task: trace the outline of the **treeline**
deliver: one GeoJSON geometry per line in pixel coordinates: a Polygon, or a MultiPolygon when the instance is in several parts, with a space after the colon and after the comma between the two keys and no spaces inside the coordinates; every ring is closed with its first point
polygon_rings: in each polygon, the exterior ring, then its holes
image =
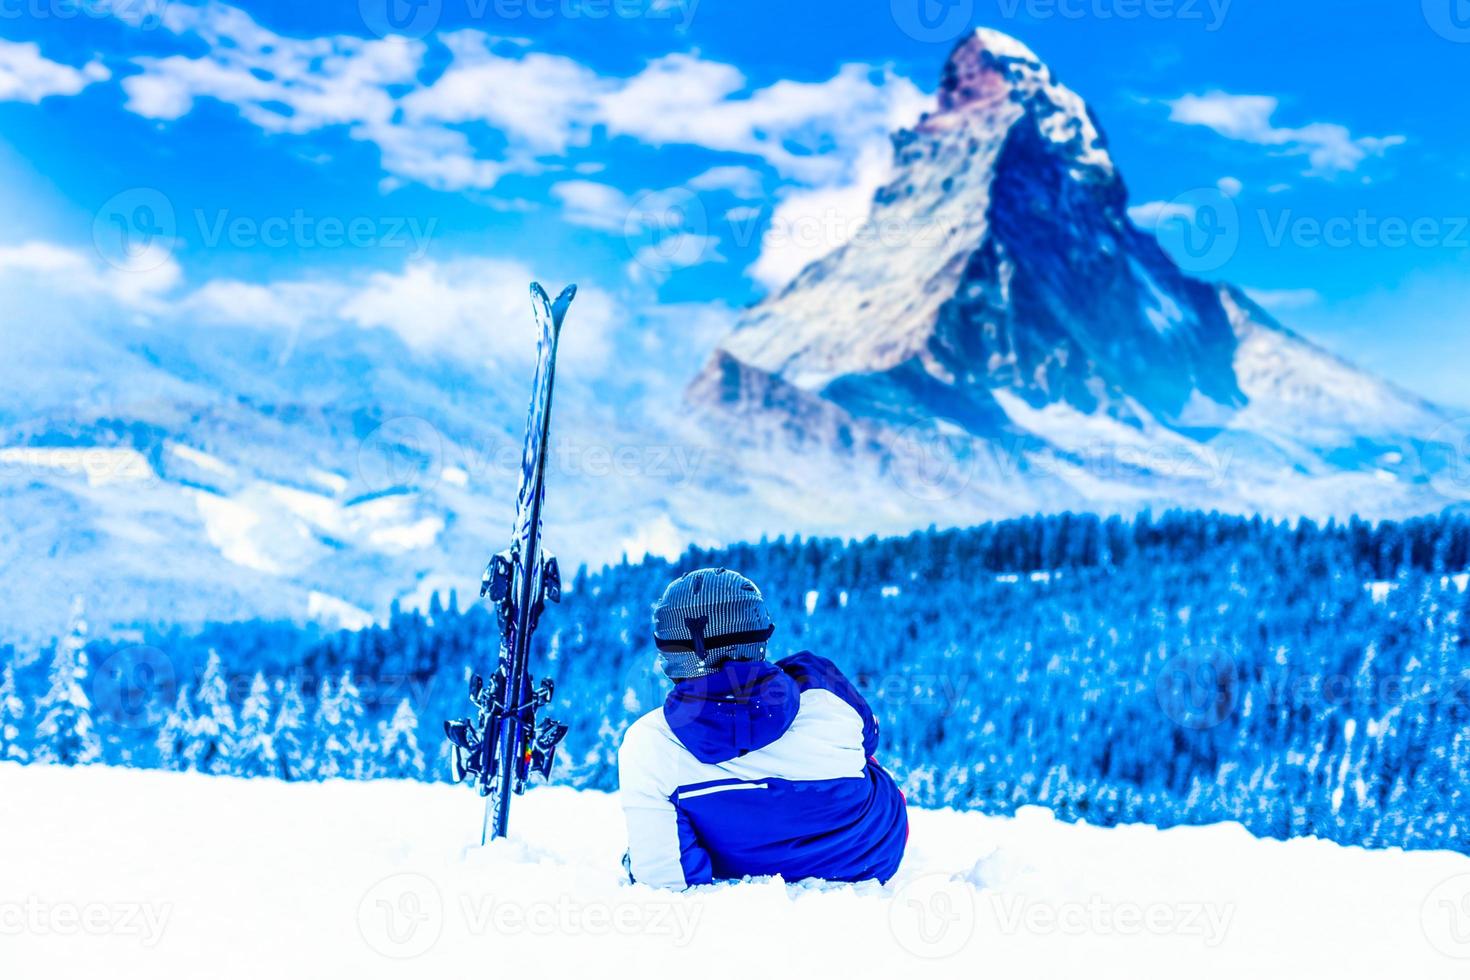
{"type": "MultiPolygon", "coordinates": [[[[1315,835],[1374,846],[1463,847],[1470,832],[1470,634],[1465,572],[1470,566],[1470,521],[1450,515],[1399,523],[1286,524],[1203,513],[1174,513],[1131,521],[1064,515],[866,541],[779,539],[577,572],[561,606],[549,609],[537,638],[536,671],[557,681],[554,714],[570,725],[555,778],[579,786],[614,789],[616,748],[629,722],[659,703],[668,685],[656,674],[648,609],[670,577],[706,564],[734,567],[762,584],[778,621],[774,656],[809,648],[834,659],[859,684],[883,722],[879,759],[900,777],[912,802],[1007,812],[1034,802],[1092,822],[1197,823],[1236,819],[1263,836],[1315,835]]],[[[286,779],[397,773],[374,748],[403,705],[426,721],[418,741],[430,753],[429,778],[438,778],[439,722],[465,712],[465,669],[493,665],[496,636],[492,618],[477,606],[461,612],[454,596],[361,632],[324,635],[261,622],[151,638],[147,651],[103,643],[86,645],[95,663],[158,657],[188,690],[189,714],[176,703],[126,727],[103,711],[94,718],[105,760],[202,768],[206,750],[160,750],[161,730],[207,732],[222,703],[232,712],[238,748],[256,671],[277,715],[291,698],[305,738],[297,766],[273,770],[286,779]],[[346,709],[322,710],[345,687],[353,692],[346,709]],[[359,734],[331,736],[343,716],[359,734]],[[212,652],[226,692],[210,677],[212,652]]],[[[51,684],[36,666],[17,699],[38,709],[51,684]]],[[[139,690],[131,700],[148,705],[158,698],[139,690]]]]}

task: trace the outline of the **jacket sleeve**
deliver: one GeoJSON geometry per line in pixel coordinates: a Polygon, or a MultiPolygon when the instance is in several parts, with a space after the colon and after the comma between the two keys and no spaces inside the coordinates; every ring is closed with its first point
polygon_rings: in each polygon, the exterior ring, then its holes
{"type": "Polygon", "coordinates": [[[877,717],[856,687],[837,667],[832,661],[809,652],[803,652],[784,658],[776,665],[797,683],[800,690],[821,689],[834,694],[849,706],[858,716],[862,725],[863,754],[872,759],[879,745],[879,726],[877,717]]]}
{"type": "Polygon", "coordinates": [[[662,758],[677,747],[663,744],[656,734],[636,725],[629,729],[619,752],[619,794],[627,825],[629,848],[629,870],[633,880],[659,888],[679,889],[710,882],[712,874],[709,856],[699,843],[686,815],[679,812],[671,796],[674,788],[661,785],[659,774],[673,771],[673,766],[662,758]]]}

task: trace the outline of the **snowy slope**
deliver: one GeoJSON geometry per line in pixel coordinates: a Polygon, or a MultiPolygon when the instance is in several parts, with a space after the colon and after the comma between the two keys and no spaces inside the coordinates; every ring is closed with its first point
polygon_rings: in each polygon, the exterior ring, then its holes
{"type": "Polygon", "coordinates": [[[1233,825],[1163,830],[1140,826],[1105,829],[1061,824],[1039,809],[1005,820],[958,812],[913,810],[909,856],[897,879],[887,885],[792,885],[766,880],[672,894],[621,883],[622,827],[614,796],[556,788],[537,789],[515,804],[512,839],[483,850],[463,846],[478,828],[478,800],[460,787],[390,782],[295,784],[125,770],[0,766],[0,962],[7,977],[219,978],[522,977],[741,977],[769,973],[805,977],[1361,977],[1463,978],[1470,932],[1452,930],[1470,887],[1470,857],[1439,852],[1369,852],[1314,840],[1262,841],[1233,825]]]}

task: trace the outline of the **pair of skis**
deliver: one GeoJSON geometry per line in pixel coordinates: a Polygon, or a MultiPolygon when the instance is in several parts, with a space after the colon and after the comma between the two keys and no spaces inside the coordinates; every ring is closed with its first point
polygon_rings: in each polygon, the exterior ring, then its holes
{"type": "Polygon", "coordinates": [[[562,324],[577,287],[569,286],[552,302],[538,283],[530,284],[533,311],[539,330],[536,366],[527,420],[515,520],[510,547],[494,556],[483,575],[481,594],[495,609],[501,634],[497,667],[488,682],[478,674],[471,677],[469,695],[477,716],[445,722],[445,732],[453,748],[452,774],[457,783],[472,777],[481,796],[487,798],[480,843],[506,835],[511,796],[523,792],[532,772],[549,778],[557,746],[568,729],[552,719],[538,720],[538,711],[552,700],[553,686],[549,678],[533,685],[527,662],[532,638],[547,601],[560,602],[561,578],[555,558],[543,550],[541,537],[546,465],[556,353],[562,324]]]}

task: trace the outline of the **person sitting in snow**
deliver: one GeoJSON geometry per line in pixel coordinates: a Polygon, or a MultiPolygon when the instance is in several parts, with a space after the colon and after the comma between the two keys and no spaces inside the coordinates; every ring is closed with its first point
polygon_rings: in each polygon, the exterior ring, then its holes
{"type": "Polygon", "coordinates": [[[899,866],[908,836],[905,801],[891,776],[872,758],[878,743],[878,722],[863,698],[832,662],[807,651],[767,663],[767,644],[774,628],[761,591],[749,579],[725,568],[696,569],[671,583],[653,609],[653,631],[662,670],[675,683],[663,706],[636,720],[626,732],[619,754],[620,797],[628,828],[629,849],[624,861],[632,880],[659,887],[680,889],[713,881],[764,875],[849,881],[890,878],[899,866]]]}

